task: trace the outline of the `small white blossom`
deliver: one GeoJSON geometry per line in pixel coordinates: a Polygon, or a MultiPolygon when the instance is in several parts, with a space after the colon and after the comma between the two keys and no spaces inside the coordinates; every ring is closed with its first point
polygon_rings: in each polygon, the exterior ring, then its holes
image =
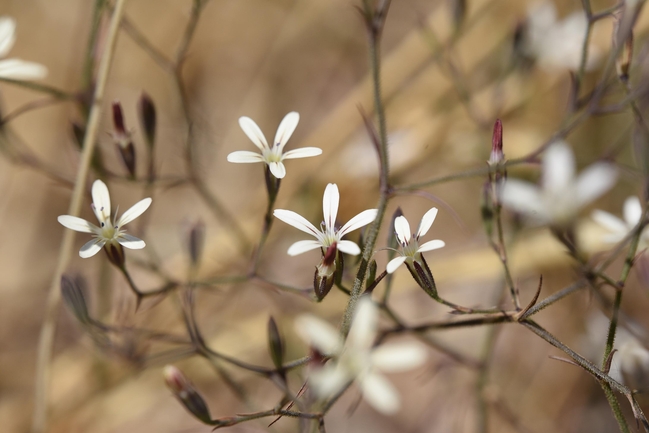
{"type": "Polygon", "coordinates": [[[270,171],[276,178],[281,179],[285,177],[286,170],[282,160],[310,157],[320,155],[322,150],[315,147],[308,147],[293,150],[283,153],[284,147],[290,138],[296,128],[299,121],[299,114],[296,112],[289,112],[281,122],[276,133],[273,147],[269,146],[267,140],[256,123],[248,117],[240,117],[239,124],[244,132],[259,149],[261,153],[246,151],[238,151],[230,153],[227,157],[227,161],[235,163],[251,163],[262,162],[267,164],[270,171]]]}
{"type": "Polygon", "coordinates": [[[335,242],[339,251],[353,255],[358,255],[361,251],[356,243],[341,238],[348,233],[373,222],[377,215],[377,209],[365,210],[354,217],[337,230],[335,225],[340,197],[338,188],[336,184],[328,184],[325,190],[323,198],[323,209],[324,221],[321,225],[321,229],[318,229],[306,219],[293,211],[278,209],[274,211],[274,216],[286,223],[313,236],[318,240],[305,240],[294,243],[288,250],[289,255],[294,256],[314,249],[321,248],[325,250],[335,242]]]}
{"type": "Polygon", "coordinates": [[[93,234],[94,239],[83,245],[79,252],[80,257],[85,258],[91,257],[101,250],[105,245],[110,244],[114,246],[121,246],[132,249],[141,249],[145,247],[145,242],[134,236],[128,234],[121,228],[135,219],[148,209],[152,201],[152,198],[146,198],[138,202],[117,218],[117,213],[111,220],[111,205],[109,193],[106,185],[100,180],[96,180],[92,187],[92,208],[99,222],[99,227],[81,218],[69,215],[58,216],[59,223],[70,229],[80,232],[93,234]]]}
{"type": "Polygon", "coordinates": [[[388,273],[392,273],[405,262],[412,264],[413,261],[419,260],[422,252],[430,251],[444,247],[445,243],[441,240],[435,240],[429,241],[419,246],[419,239],[426,234],[432,225],[438,213],[438,208],[432,208],[422,217],[416,234],[411,234],[409,223],[404,216],[399,216],[395,219],[394,224],[395,233],[398,241],[402,245],[402,250],[399,257],[396,257],[388,263],[386,269],[388,273]]]}
{"type": "MultiPolygon", "coordinates": [[[[603,238],[604,242],[613,244],[618,242],[625,238],[638,224],[642,217],[642,207],[638,197],[632,196],[627,198],[624,204],[623,211],[624,220],[604,211],[598,210],[593,211],[592,216],[595,221],[610,232],[603,238]]],[[[649,246],[649,229],[645,228],[642,233],[639,240],[638,249],[640,251],[647,249],[649,246]]]]}
{"type": "Polygon", "coordinates": [[[339,332],[330,325],[320,319],[310,315],[299,316],[295,323],[296,333],[309,344],[325,355],[331,356],[335,359],[321,368],[312,370],[309,375],[309,382],[317,395],[321,398],[328,398],[340,391],[352,380],[357,381],[364,398],[378,411],[388,414],[396,412],[400,406],[398,393],[386,378],[378,372],[399,372],[408,370],[423,364],[426,358],[426,351],[420,344],[406,343],[384,345],[372,347],[376,336],[378,320],[378,309],[369,297],[363,296],[358,303],[347,340],[344,342],[339,332]]]}
{"type": "MultiPolygon", "coordinates": [[[[0,78],[14,79],[19,80],[34,80],[44,78],[48,72],[46,67],[37,63],[29,62],[14,58],[0,60],[0,78]]],[[[0,58],[4,58],[12,48],[15,42],[15,36],[16,24],[14,19],[3,15],[0,19],[0,58]]]]}
{"type": "Polygon", "coordinates": [[[582,207],[594,200],[612,187],[617,177],[617,171],[613,165],[606,163],[597,163],[584,170],[579,176],[575,178],[575,167],[574,156],[569,146],[564,142],[556,142],[546,150],[543,158],[541,186],[514,179],[507,179],[500,190],[500,198],[504,206],[526,215],[541,224],[549,224],[557,226],[564,226],[568,224],[575,218],[582,207]]]}

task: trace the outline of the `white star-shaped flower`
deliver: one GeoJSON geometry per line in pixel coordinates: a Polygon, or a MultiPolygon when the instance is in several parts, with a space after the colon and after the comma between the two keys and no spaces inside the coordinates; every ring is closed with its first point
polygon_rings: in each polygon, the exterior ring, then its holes
{"type": "Polygon", "coordinates": [[[378,372],[399,372],[408,370],[423,364],[427,356],[424,348],[420,344],[408,343],[391,344],[373,347],[377,331],[378,309],[368,296],[363,296],[358,303],[347,340],[344,342],[339,332],[327,323],[316,317],[309,315],[300,316],[296,319],[295,328],[298,335],[324,355],[331,356],[335,359],[321,368],[312,370],[309,375],[309,382],[317,395],[322,398],[331,397],[341,390],[352,380],[356,380],[365,399],[378,411],[388,414],[396,412],[400,406],[398,393],[386,378],[378,372]]]}
{"type": "Polygon", "coordinates": [[[374,221],[377,215],[377,209],[365,210],[351,219],[338,230],[335,226],[340,197],[338,188],[336,184],[328,184],[325,190],[323,198],[323,208],[324,222],[319,230],[303,217],[293,211],[278,209],[274,211],[274,216],[286,223],[304,232],[314,236],[318,240],[305,240],[294,243],[288,250],[289,255],[294,256],[314,249],[321,248],[325,250],[335,242],[339,251],[352,255],[358,255],[361,251],[356,243],[346,240],[342,240],[343,236],[374,221]]]}
{"type": "Polygon", "coordinates": [[[106,185],[100,180],[96,180],[92,187],[92,208],[99,222],[99,227],[81,218],[69,215],[62,215],[57,218],[62,225],[70,229],[80,232],[93,234],[95,238],[83,245],[79,252],[80,257],[85,258],[91,257],[101,250],[106,244],[119,245],[132,249],[141,249],[145,247],[145,242],[137,237],[125,233],[122,227],[135,219],[148,209],[152,201],[151,197],[142,199],[125,212],[118,219],[116,214],[111,220],[111,206],[109,193],[106,185]]]}
{"type": "MultiPolygon", "coordinates": [[[[29,62],[14,58],[0,60],[0,78],[14,79],[19,80],[34,80],[44,78],[48,72],[46,67],[37,63],[29,62]]],[[[0,19],[0,58],[4,58],[12,48],[15,42],[15,36],[16,24],[14,19],[3,15],[0,19]]]]}
{"type": "Polygon", "coordinates": [[[251,163],[262,162],[267,164],[270,171],[277,179],[285,178],[286,170],[282,160],[310,157],[320,155],[322,150],[315,147],[307,147],[288,151],[283,153],[284,147],[290,138],[296,128],[299,121],[299,114],[296,112],[289,112],[281,122],[276,133],[273,147],[269,146],[267,140],[256,123],[248,117],[241,117],[238,122],[244,132],[259,149],[261,153],[246,151],[238,151],[230,153],[227,157],[227,161],[235,163],[251,163]]]}
{"type": "MultiPolygon", "coordinates": [[[[610,232],[603,238],[604,242],[613,244],[618,242],[625,238],[638,224],[642,217],[642,207],[638,197],[633,196],[626,198],[623,208],[623,212],[624,220],[604,211],[598,210],[593,211],[592,216],[595,221],[610,232]]],[[[649,229],[645,228],[640,236],[638,248],[639,252],[649,247],[649,229]]]]}
{"type": "Polygon", "coordinates": [[[432,225],[438,213],[438,208],[431,208],[421,219],[416,235],[411,233],[409,224],[407,220],[404,216],[399,216],[395,219],[394,224],[395,233],[399,243],[402,247],[402,251],[398,253],[401,255],[394,258],[387,264],[386,271],[392,273],[405,262],[412,264],[413,261],[419,260],[422,252],[430,251],[444,247],[445,243],[441,240],[431,240],[419,246],[419,239],[426,234],[432,225]]]}
{"type": "Polygon", "coordinates": [[[569,146],[564,142],[556,142],[545,151],[542,164],[542,178],[540,187],[531,183],[513,179],[507,179],[500,189],[500,198],[503,205],[515,211],[526,215],[541,224],[549,224],[560,227],[569,224],[577,215],[581,207],[594,200],[612,187],[617,177],[617,171],[613,165],[606,163],[597,163],[584,170],[579,176],[575,178],[575,167],[574,156],[569,146]]]}

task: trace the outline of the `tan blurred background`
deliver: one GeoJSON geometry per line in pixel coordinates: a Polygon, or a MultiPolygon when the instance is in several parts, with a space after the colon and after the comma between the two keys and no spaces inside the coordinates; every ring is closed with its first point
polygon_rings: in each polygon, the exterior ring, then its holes
{"type": "MultiPolygon", "coordinates": [[[[253,240],[259,234],[265,203],[262,166],[229,164],[225,158],[233,150],[255,150],[236,122],[241,115],[251,116],[269,138],[286,112],[298,110],[302,119],[287,148],[318,146],[325,151],[321,157],[289,161],[276,207],[298,211],[314,223],[321,219],[321,196],[327,182],[337,183],[341,191],[341,223],[377,202],[376,157],[364,131],[357,106],[372,111],[365,32],[352,0],[211,0],[204,10],[183,71],[195,128],[202,177],[253,240]]],[[[431,29],[442,42],[454,37],[451,0],[394,0],[387,20],[383,49],[383,80],[395,183],[406,184],[483,166],[490,153],[491,125],[498,116],[504,120],[506,156],[514,158],[535,149],[558,128],[565,112],[569,81],[568,71],[511,70],[513,29],[524,18],[529,3],[518,0],[471,0],[453,48],[439,56],[423,27],[431,29]],[[458,96],[458,86],[470,89],[468,103],[458,96]],[[448,58],[457,70],[449,74],[448,58]]],[[[66,213],[72,190],[31,168],[2,159],[0,166],[0,432],[28,432],[33,402],[36,347],[47,293],[63,231],[55,217],[66,213]]],[[[51,432],[187,432],[210,431],[187,414],[163,385],[160,363],[142,368],[133,360],[161,349],[126,335],[109,354],[96,349],[68,311],[60,310],[51,385],[51,432]]],[[[524,329],[509,324],[498,331],[489,379],[490,432],[610,432],[617,428],[598,384],[578,368],[547,358],[560,353],[524,329]]],[[[329,432],[476,432],[476,371],[431,348],[428,364],[412,373],[390,376],[402,393],[403,410],[387,419],[363,403],[353,411],[359,393],[354,387],[326,417],[329,432]]],[[[303,356],[305,348],[292,331],[292,317],[307,310],[338,323],[346,297],[335,289],[321,305],[258,283],[197,290],[198,322],[215,349],[254,363],[271,366],[266,349],[266,321],[273,314],[288,340],[288,359],[303,356]]],[[[426,255],[443,296],[468,306],[495,306],[503,282],[499,262],[487,245],[480,221],[479,202],[483,178],[429,187],[426,191],[445,203],[428,239],[444,239],[447,248],[426,255]]],[[[0,13],[17,19],[17,43],[9,56],[40,62],[51,71],[43,83],[72,92],[78,91],[94,2],[86,0],[0,0],[0,13]]],[[[183,145],[186,129],[173,80],[126,33],[120,33],[106,100],[121,100],[139,152],[144,146],[135,106],[142,90],[151,95],[158,110],[157,168],[160,176],[184,176],[183,145]]],[[[204,277],[245,273],[248,252],[240,254],[228,228],[219,222],[190,187],[156,188],[145,238],[169,274],[184,278],[187,266],[184,238],[188,224],[201,218],[206,224],[206,250],[201,272],[204,277]]],[[[183,333],[178,298],[173,294],[159,303],[148,302],[134,315],[132,296],[120,275],[108,267],[102,254],[84,261],[75,255],[69,271],[86,277],[92,310],[115,323],[183,333]]],[[[29,147],[38,158],[72,180],[79,160],[69,124],[83,119],[74,103],[63,102],[21,115],[6,126],[12,144],[29,147]]],[[[531,298],[540,272],[545,276],[543,297],[560,289],[574,279],[567,256],[544,229],[529,229],[512,249],[512,264],[524,303],[531,298]]],[[[226,367],[247,391],[249,403],[241,403],[204,360],[177,362],[205,395],[214,417],[271,408],[280,394],[273,386],[249,373],[226,367]]],[[[164,55],[173,56],[190,13],[190,0],[129,0],[125,15],[164,55]]],[[[539,321],[566,343],[599,362],[600,350],[587,337],[589,317],[600,308],[587,293],[578,293],[539,315],[539,321]]],[[[284,251],[303,234],[277,221],[262,256],[261,273],[272,280],[307,288],[311,283],[317,252],[290,259],[284,251]]],[[[629,140],[630,112],[588,121],[570,136],[580,167],[589,164],[615,140],[629,140]]],[[[404,268],[397,274],[392,305],[410,322],[450,317],[414,285],[404,268]]],[[[481,357],[484,328],[432,334],[472,360],[481,357]]],[[[639,193],[637,178],[625,172],[615,189],[596,204],[617,214],[626,196],[639,193]]],[[[1,113],[6,114],[43,95],[0,82],[1,113]]],[[[388,216],[400,205],[413,226],[432,204],[425,196],[399,196],[391,202],[388,216]]],[[[622,308],[642,323],[648,294],[632,275],[622,308]]],[[[106,113],[97,146],[112,172],[125,173],[109,135],[110,119],[106,113]]],[[[111,199],[124,210],[141,198],[143,188],[120,181],[110,181],[111,199]]],[[[297,431],[297,423],[284,419],[268,430],[266,420],[231,427],[230,432],[297,431]]],[[[596,25],[594,42],[608,50],[612,22],[606,20],[596,25]]],[[[156,277],[132,265],[135,278],[146,289],[160,284],[156,277]]],[[[637,34],[637,52],[644,50],[646,19],[641,19],[637,34]]],[[[560,1],[560,16],[580,8],[580,1],[560,1]]],[[[513,169],[509,175],[536,178],[537,169],[513,169]]],[[[620,162],[633,165],[629,144],[620,162]]],[[[376,253],[380,269],[387,263],[385,250],[376,253]]],[[[610,1],[592,1],[595,10],[610,6],[610,1]]],[[[377,246],[384,248],[388,234],[384,227],[377,246]]],[[[87,197],[82,216],[93,219],[87,197]]],[[[146,252],[129,252],[129,257],[146,259],[146,252]]],[[[77,248],[88,239],[79,234],[77,248]]],[[[597,71],[585,81],[595,82],[597,71]]]]}

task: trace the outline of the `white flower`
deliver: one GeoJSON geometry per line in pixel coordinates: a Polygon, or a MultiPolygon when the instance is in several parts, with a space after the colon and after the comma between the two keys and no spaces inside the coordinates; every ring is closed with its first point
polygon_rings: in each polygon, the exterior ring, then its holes
{"type": "MultiPolygon", "coordinates": [[[[539,64],[546,69],[569,69],[575,71],[579,69],[581,61],[583,45],[587,30],[587,17],[583,11],[576,12],[571,14],[560,21],[557,18],[557,12],[553,3],[548,1],[534,4],[528,11],[528,16],[524,35],[523,48],[526,54],[538,60],[539,64]]],[[[585,70],[592,70],[600,60],[601,54],[597,47],[591,44],[588,48],[588,57],[585,70]]]]}
{"type": "Polygon", "coordinates": [[[273,147],[269,146],[265,137],[255,122],[251,119],[247,117],[241,117],[238,122],[244,132],[259,149],[261,153],[246,151],[238,151],[230,153],[227,157],[227,161],[235,163],[250,163],[263,162],[267,164],[270,171],[276,178],[281,179],[285,177],[286,170],[282,160],[310,157],[320,155],[322,150],[315,147],[308,147],[293,150],[283,153],[283,149],[293,133],[299,121],[299,114],[296,112],[289,112],[281,122],[276,133],[273,147]]]}
{"type": "Polygon", "coordinates": [[[429,241],[419,246],[419,239],[426,234],[432,225],[438,213],[438,208],[431,208],[422,218],[416,235],[411,233],[409,224],[407,220],[404,216],[399,216],[395,219],[394,224],[395,233],[398,240],[402,247],[402,252],[399,252],[400,256],[393,259],[388,263],[386,268],[387,272],[391,274],[406,261],[410,264],[415,260],[419,259],[422,252],[430,251],[444,247],[445,243],[440,240],[435,240],[429,241]]]}
{"type": "Polygon", "coordinates": [[[603,163],[596,163],[585,170],[576,179],[574,156],[568,145],[564,142],[557,142],[547,149],[543,158],[541,187],[531,183],[512,179],[506,180],[500,190],[500,199],[505,206],[530,217],[540,223],[561,226],[568,224],[575,218],[581,208],[598,197],[611,188],[617,178],[617,171],[611,164],[603,163]]]}
{"type": "MultiPolygon", "coordinates": [[[[602,240],[607,243],[617,243],[626,237],[638,224],[642,217],[642,207],[639,198],[632,196],[627,198],[624,204],[623,211],[624,221],[615,216],[607,212],[599,210],[593,211],[592,216],[595,221],[610,232],[602,240]]],[[[643,231],[639,240],[638,250],[643,250],[649,248],[649,231],[646,227],[643,231]]]]}
{"type": "Polygon", "coordinates": [[[325,250],[335,242],[339,251],[353,255],[358,255],[361,251],[356,243],[341,239],[344,235],[373,222],[377,215],[377,209],[365,210],[354,217],[339,229],[335,228],[335,223],[338,211],[338,207],[340,198],[337,184],[328,184],[325,190],[323,198],[323,208],[324,222],[320,230],[303,217],[293,211],[278,209],[274,211],[274,216],[286,223],[313,236],[318,240],[305,240],[294,243],[288,250],[289,255],[294,256],[320,247],[325,250]]]}
{"type": "Polygon", "coordinates": [[[385,345],[374,348],[373,344],[376,336],[378,317],[378,309],[369,297],[363,296],[358,303],[347,340],[344,342],[339,332],[327,323],[313,316],[304,315],[297,318],[295,324],[297,334],[323,354],[334,357],[334,361],[327,363],[324,367],[310,371],[309,382],[318,396],[322,398],[328,398],[340,391],[352,380],[356,380],[360,387],[364,398],[378,411],[388,414],[396,412],[400,405],[398,394],[394,388],[378,371],[391,372],[400,372],[414,368],[422,364],[426,358],[426,351],[420,344],[405,343],[385,345]]]}
{"type": "MultiPolygon", "coordinates": [[[[34,80],[44,78],[47,74],[47,68],[41,64],[29,62],[14,58],[0,60],[0,78],[23,80],[34,80]]],[[[15,42],[15,36],[16,24],[14,19],[3,15],[0,19],[0,58],[4,58],[12,48],[15,42]]]]}
{"type": "Polygon", "coordinates": [[[145,198],[128,209],[118,220],[117,215],[111,221],[111,206],[109,193],[105,184],[100,180],[96,180],[92,185],[93,210],[100,224],[99,227],[83,219],[69,215],[58,216],[58,221],[64,226],[75,231],[92,234],[96,238],[83,245],[79,252],[80,257],[87,258],[96,254],[106,244],[119,245],[132,249],[141,249],[145,247],[145,242],[136,237],[125,233],[122,227],[135,219],[148,209],[152,201],[152,198],[145,198]]]}

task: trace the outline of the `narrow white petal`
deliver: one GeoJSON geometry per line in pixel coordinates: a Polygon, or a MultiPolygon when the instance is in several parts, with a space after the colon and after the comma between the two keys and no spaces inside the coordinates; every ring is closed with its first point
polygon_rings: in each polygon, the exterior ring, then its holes
{"type": "Polygon", "coordinates": [[[274,145],[279,147],[280,153],[285,145],[288,141],[295,130],[298,124],[299,120],[299,114],[296,112],[290,112],[284,117],[279,126],[277,130],[274,142],[274,145]]]}
{"type": "Polygon", "coordinates": [[[15,34],[16,24],[14,19],[10,17],[4,16],[0,18],[0,57],[5,57],[14,45],[15,39],[15,34]]]}
{"type": "Polygon", "coordinates": [[[319,370],[313,371],[309,377],[309,382],[318,396],[324,399],[331,397],[343,389],[353,378],[350,372],[345,369],[342,365],[335,363],[329,363],[319,370]]]}
{"type": "Polygon", "coordinates": [[[390,382],[384,377],[375,373],[369,373],[360,379],[359,382],[365,400],[378,411],[385,414],[392,414],[398,411],[400,407],[400,401],[398,393],[390,382]]]}
{"type": "Polygon", "coordinates": [[[624,221],[613,215],[607,212],[599,210],[594,210],[592,214],[593,220],[606,229],[617,234],[618,233],[622,234],[622,238],[629,231],[630,227],[626,225],[624,221]]]}
{"type": "Polygon", "coordinates": [[[236,151],[231,153],[227,157],[227,161],[234,163],[251,163],[264,162],[263,156],[258,153],[249,151],[236,151]]]}
{"type": "Polygon", "coordinates": [[[282,159],[295,159],[309,157],[317,156],[322,154],[322,149],[315,147],[307,147],[303,148],[300,148],[288,151],[283,154],[282,159]]]}
{"type": "Polygon", "coordinates": [[[124,213],[119,219],[117,223],[117,227],[122,227],[135,219],[148,209],[151,204],[152,200],[151,198],[146,198],[141,200],[134,205],[126,211],[124,213]]]}
{"type": "Polygon", "coordinates": [[[93,256],[102,249],[106,241],[103,239],[97,238],[88,242],[82,246],[79,252],[79,256],[82,258],[88,258],[93,256]]]}
{"type": "Polygon", "coordinates": [[[624,218],[629,227],[634,227],[639,223],[642,216],[642,207],[639,198],[635,196],[631,196],[626,199],[624,204],[623,211],[624,218]]]}
{"type": "Polygon", "coordinates": [[[398,256],[393,259],[388,263],[386,267],[386,271],[390,274],[394,272],[405,262],[406,258],[405,256],[398,256]]]}
{"type": "Polygon", "coordinates": [[[428,231],[434,222],[438,212],[438,208],[432,208],[426,212],[422,218],[417,232],[417,238],[424,236],[428,231]]]}
{"type": "Polygon", "coordinates": [[[131,249],[143,249],[146,245],[144,241],[134,236],[125,233],[121,233],[117,239],[118,242],[124,247],[131,249]]]}
{"type": "Polygon", "coordinates": [[[411,233],[409,224],[407,220],[404,216],[399,216],[395,219],[394,224],[395,232],[398,240],[401,245],[405,245],[408,244],[411,238],[411,233]]]}
{"type": "Polygon", "coordinates": [[[19,80],[36,80],[44,78],[47,76],[48,71],[46,67],[37,63],[25,61],[19,59],[11,58],[11,59],[0,60],[0,77],[3,78],[19,80]]]}
{"type": "Polygon", "coordinates": [[[355,349],[360,351],[369,350],[374,342],[378,323],[378,317],[379,313],[376,306],[369,296],[362,296],[358,302],[355,310],[351,327],[348,336],[346,344],[355,349]]]}
{"type": "MultiPolygon", "coordinates": [[[[328,184],[325,190],[323,197],[323,212],[325,225],[329,233],[333,233],[335,228],[335,222],[337,217],[339,202],[340,197],[338,188],[336,184],[328,184]]],[[[342,233],[340,236],[342,237],[342,233]]]]}
{"type": "Polygon", "coordinates": [[[258,126],[253,120],[248,117],[239,117],[239,124],[243,131],[254,144],[261,150],[268,149],[269,147],[265,137],[258,126]]]}
{"type": "Polygon", "coordinates": [[[539,189],[536,185],[526,182],[510,179],[505,182],[500,191],[500,197],[503,205],[517,212],[535,216],[541,219],[547,213],[544,207],[539,189]]]}
{"type": "Polygon", "coordinates": [[[322,246],[319,241],[311,240],[304,240],[296,242],[289,247],[287,254],[291,256],[295,256],[303,253],[309,251],[319,248],[322,246]]]}
{"type": "Polygon", "coordinates": [[[599,163],[591,166],[582,172],[577,181],[577,194],[578,206],[584,205],[594,200],[612,187],[617,179],[617,170],[613,165],[604,163],[599,163]]]}
{"type": "Polygon", "coordinates": [[[417,251],[421,253],[422,252],[430,251],[441,248],[445,246],[445,242],[441,240],[433,240],[423,244],[419,247],[417,251]]]}
{"type": "Polygon", "coordinates": [[[360,254],[361,250],[359,246],[355,243],[351,241],[345,240],[341,240],[337,242],[337,249],[342,252],[351,255],[356,255],[360,254]]]}
{"type": "Polygon", "coordinates": [[[295,212],[288,210],[276,209],[273,213],[274,216],[284,222],[298,229],[319,239],[321,235],[321,233],[316,227],[303,217],[295,212]]]}
{"type": "Polygon", "coordinates": [[[111,208],[110,196],[106,184],[100,180],[96,180],[93,184],[92,189],[93,209],[99,221],[103,222],[110,218],[111,208]]]}
{"type": "Polygon", "coordinates": [[[573,183],[574,175],[575,165],[573,152],[565,142],[561,141],[553,144],[546,150],[543,158],[542,173],[542,183],[544,191],[560,192],[573,183]]]}
{"type": "Polygon", "coordinates": [[[343,343],[339,332],[328,323],[312,315],[299,315],[295,321],[295,331],[306,343],[314,347],[322,353],[326,355],[334,355],[338,354],[342,351],[343,343]]]}
{"type": "Polygon", "coordinates": [[[386,372],[397,372],[406,371],[417,367],[423,364],[427,357],[427,352],[423,345],[411,343],[399,343],[380,346],[373,351],[371,355],[371,360],[374,367],[386,372]]]}
{"type": "Polygon", "coordinates": [[[375,220],[378,213],[378,209],[370,209],[362,212],[357,215],[351,219],[345,224],[342,227],[338,232],[338,236],[342,237],[348,233],[367,225],[371,223],[375,220]]]}
{"type": "Polygon", "coordinates": [[[278,179],[282,179],[284,178],[286,174],[286,170],[284,164],[281,162],[272,162],[268,164],[268,166],[272,174],[278,179]]]}
{"type": "Polygon", "coordinates": [[[98,227],[91,223],[83,219],[74,216],[66,215],[62,215],[57,218],[58,222],[67,228],[80,232],[87,233],[100,233],[101,231],[98,227]]]}

